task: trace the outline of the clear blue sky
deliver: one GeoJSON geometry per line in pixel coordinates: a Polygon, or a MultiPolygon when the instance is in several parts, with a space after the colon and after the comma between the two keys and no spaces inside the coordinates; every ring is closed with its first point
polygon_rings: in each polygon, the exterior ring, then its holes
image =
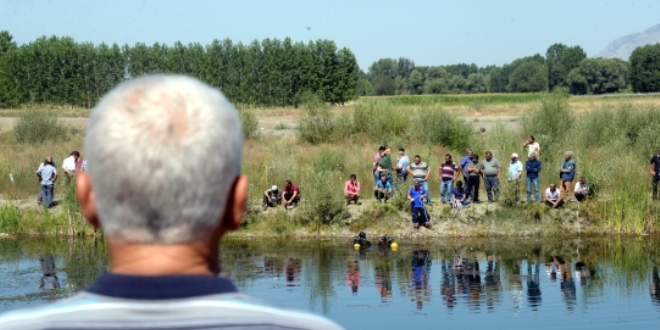
{"type": "Polygon", "coordinates": [[[432,0],[389,0],[371,1],[349,0],[238,0],[201,1],[147,0],[98,1],[84,0],[0,0],[0,30],[8,30],[19,44],[26,43],[44,35],[69,36],[80,42],[131,44],[138,42],[172,44],[177,41],[207,44],[214,39],[229,39],[247,44],[256,39],[290,37],[294,42],[330,38],[340,47],[347,47],[354,52],[361,68],[365,71],[372,62],[385,57],[408,57],[418,65],[439,65],[466,62],[484,66],[490,64],[502,65],[521,57],[544,52],[554,42],[580,46],[592,57],[614,39],[644,30],[660,22],[660,0],[565,1],[463,0],[448,1],[432,0]]]}

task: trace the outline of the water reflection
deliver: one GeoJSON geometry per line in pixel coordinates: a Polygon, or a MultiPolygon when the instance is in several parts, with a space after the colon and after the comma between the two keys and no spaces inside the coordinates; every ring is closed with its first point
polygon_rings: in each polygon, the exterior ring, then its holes
{"type": "MultiPolygon", "coordinates": [[[[655,256],[654,248],[660,240],[646,239],[583,239],[574,241],[568,240],[547,241],[531,240],[448,240],[441,242],[400,242],[398,250],[376,245],[354,249],[352,241],[342,242],[226,241],[222,247],[223,275],[232,279],[241,291],[280,305],[313,310],[328,315],[348,328],[366,327],[378,320],[390,328],[403,328],[420,324],[413,316],[422,316],[448,326],[464,326],[467,314],[473,315],[476,328],[506,327],[513,328],[527,328],[531,322],[569,328],[586,323],[613,325],[630,320],[648,328],[660,315],[660,261],[655,256]],[[497,321],[485,325],[477,320],[497,321]]],[[[4,279],[0,291],[0,309],[11,309],[33,301],[41,302],[74,293],[90,283],[108,267],[102,241],[68,240],[0,240],[0,275],[4,279]]]]}
{"type": "Polygon", "coordinates": [[[47,255],[45,256],[39,256],[39,260],[41,268],[43,275],[40,280],[39,290],[52,290],[60,288],[60,283],[56,273],[55,272],[55,261],[52,255],[47,255]]]}

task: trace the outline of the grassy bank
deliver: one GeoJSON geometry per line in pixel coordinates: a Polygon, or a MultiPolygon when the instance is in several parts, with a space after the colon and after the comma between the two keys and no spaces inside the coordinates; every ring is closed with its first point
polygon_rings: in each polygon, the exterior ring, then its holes
{"type": "MultiPolygon", "coordinates": [[[[414,237],[454,235],[462,236],[598,234],[606,233],[653,234],[660,230],[660,205],[650,200],[651,178],[648,172],[648,159],[660,146],[660,96],[599,98],[573,98],[550,94],[530,94],[520,96],[500,95],[441,96],[461,98],[456,103],[479,100],[483,97],[501,98],[502,106],[520,104],[530,110],[517,120],[516,130],[501,122],[480,135],[474,122],[467,122],[455,115],[452,107],[442,107],[435,103],[416,99],[405,105],[396,105],[388,98],[364,98],[344,109],[332,108],[313,100],[307,102],[304,109],[296,110],[298,119],[293,136],[258,135],[259,109],[241,110],[246,133],[244,172],[249,176],[249,207],[240,236],[350,236],[360,230],[414,237]],[[540,176],[542,190],[557,179],[564,152],[574,151],[578,175],[584,175],[593,187],[595,197],[578,207],[574,202],[562,211],[547,210],[541,204],[517,204],[512,188],[503,181],[501,201],[496,205],[481,205],[456,216],[445,206],[439,205],[439,183],[437,168],[446,153],[452,153],[456,162],[462,157],[465,149],[470,148],[481,156],[488,149],[504,164],[503,179],[508,167],[508,157],[513,151],[525,156],[522,144],[529,134],[535,135],[542,148],[543,169],[540,176]],[[436,205],[430,208],[436,226],[433,231],[412,231],[405,197],[406,185],[398,185],[399,192],[387,205],[373,203],[371,165],[372,159],[379,145],[386,145],[392,149],[405,148],[408,156],[420,155],[432,168],[429,187],[436,205]],[[291,211],[277,210],[260,211],[262,192],[273,184],[282,186],[285,179],[290,179],[301,187],[303,200],[299,208],[291,211]],[[362,183],[365,205],[345,207],[342,194],[343,184],[353,172],[362,183]]],[[[0,186],[6,206],[0,210],[0,233],[56,234],[68,231],[70,221],[76,233],[92,234],[83,225],[74,203],[70,203],[66,212],[62,206],[46,212],[35,207],[38,184],[33,172],[46,155],[53,154],[57,165],[72,150],[81,149],[83,131],[68,131],[66,138],[54,143],[19,143],[12,132],[0,134],[0,186]],[[8,181],[8,173],[14,174],[15,183],[8,181]]],[[[56,188],[57,199],[67,199],[61,181],[56,188]]],[[[483,106],[480,111],[488,114],[490,106],[483,106]]],[[[485,197],[482,183],[480,196],[485,197]]],[[[524,199],[524,187],[519,198],[524,199]]],[[[290,117],[288,112],[279,115],[290,117]]]]}

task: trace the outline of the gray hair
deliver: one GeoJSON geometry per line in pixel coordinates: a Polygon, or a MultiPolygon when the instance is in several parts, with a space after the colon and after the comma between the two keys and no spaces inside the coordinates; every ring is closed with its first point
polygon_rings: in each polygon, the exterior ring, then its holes
{"type": "Polygon", "coordinates": [[[566,151],[566,155],[567,153],[571,158],[573,156],[573,152],[571,151],[566,151]]]}
{"type": "Polygon", "coordinates": [[[107,94],[91,112],[84,144],[99,220],[105,235],[131,243],[154,244],[179,244],[209,237],[220,222],[225,211],[230,190],[240,173],[243,141],[242,126],[236,110],[220,92],[193,78],[173,75],[152,75],[122,83],[107,94]]]}

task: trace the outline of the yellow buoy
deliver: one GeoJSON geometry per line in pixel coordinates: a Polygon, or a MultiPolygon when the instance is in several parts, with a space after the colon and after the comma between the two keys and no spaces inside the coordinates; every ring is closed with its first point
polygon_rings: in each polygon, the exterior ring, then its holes
{"type": "Polygon", "coordinates": [[[398,243],[394,242],[392,242],[390,246],[393,251],[399,250],[398,249],[398,243]]]}
{"type": "Polygon", "coordinates": [[[360,244],[357,243],[352,246],[356,249],[359,249],[361,247],[360,244]]]}

